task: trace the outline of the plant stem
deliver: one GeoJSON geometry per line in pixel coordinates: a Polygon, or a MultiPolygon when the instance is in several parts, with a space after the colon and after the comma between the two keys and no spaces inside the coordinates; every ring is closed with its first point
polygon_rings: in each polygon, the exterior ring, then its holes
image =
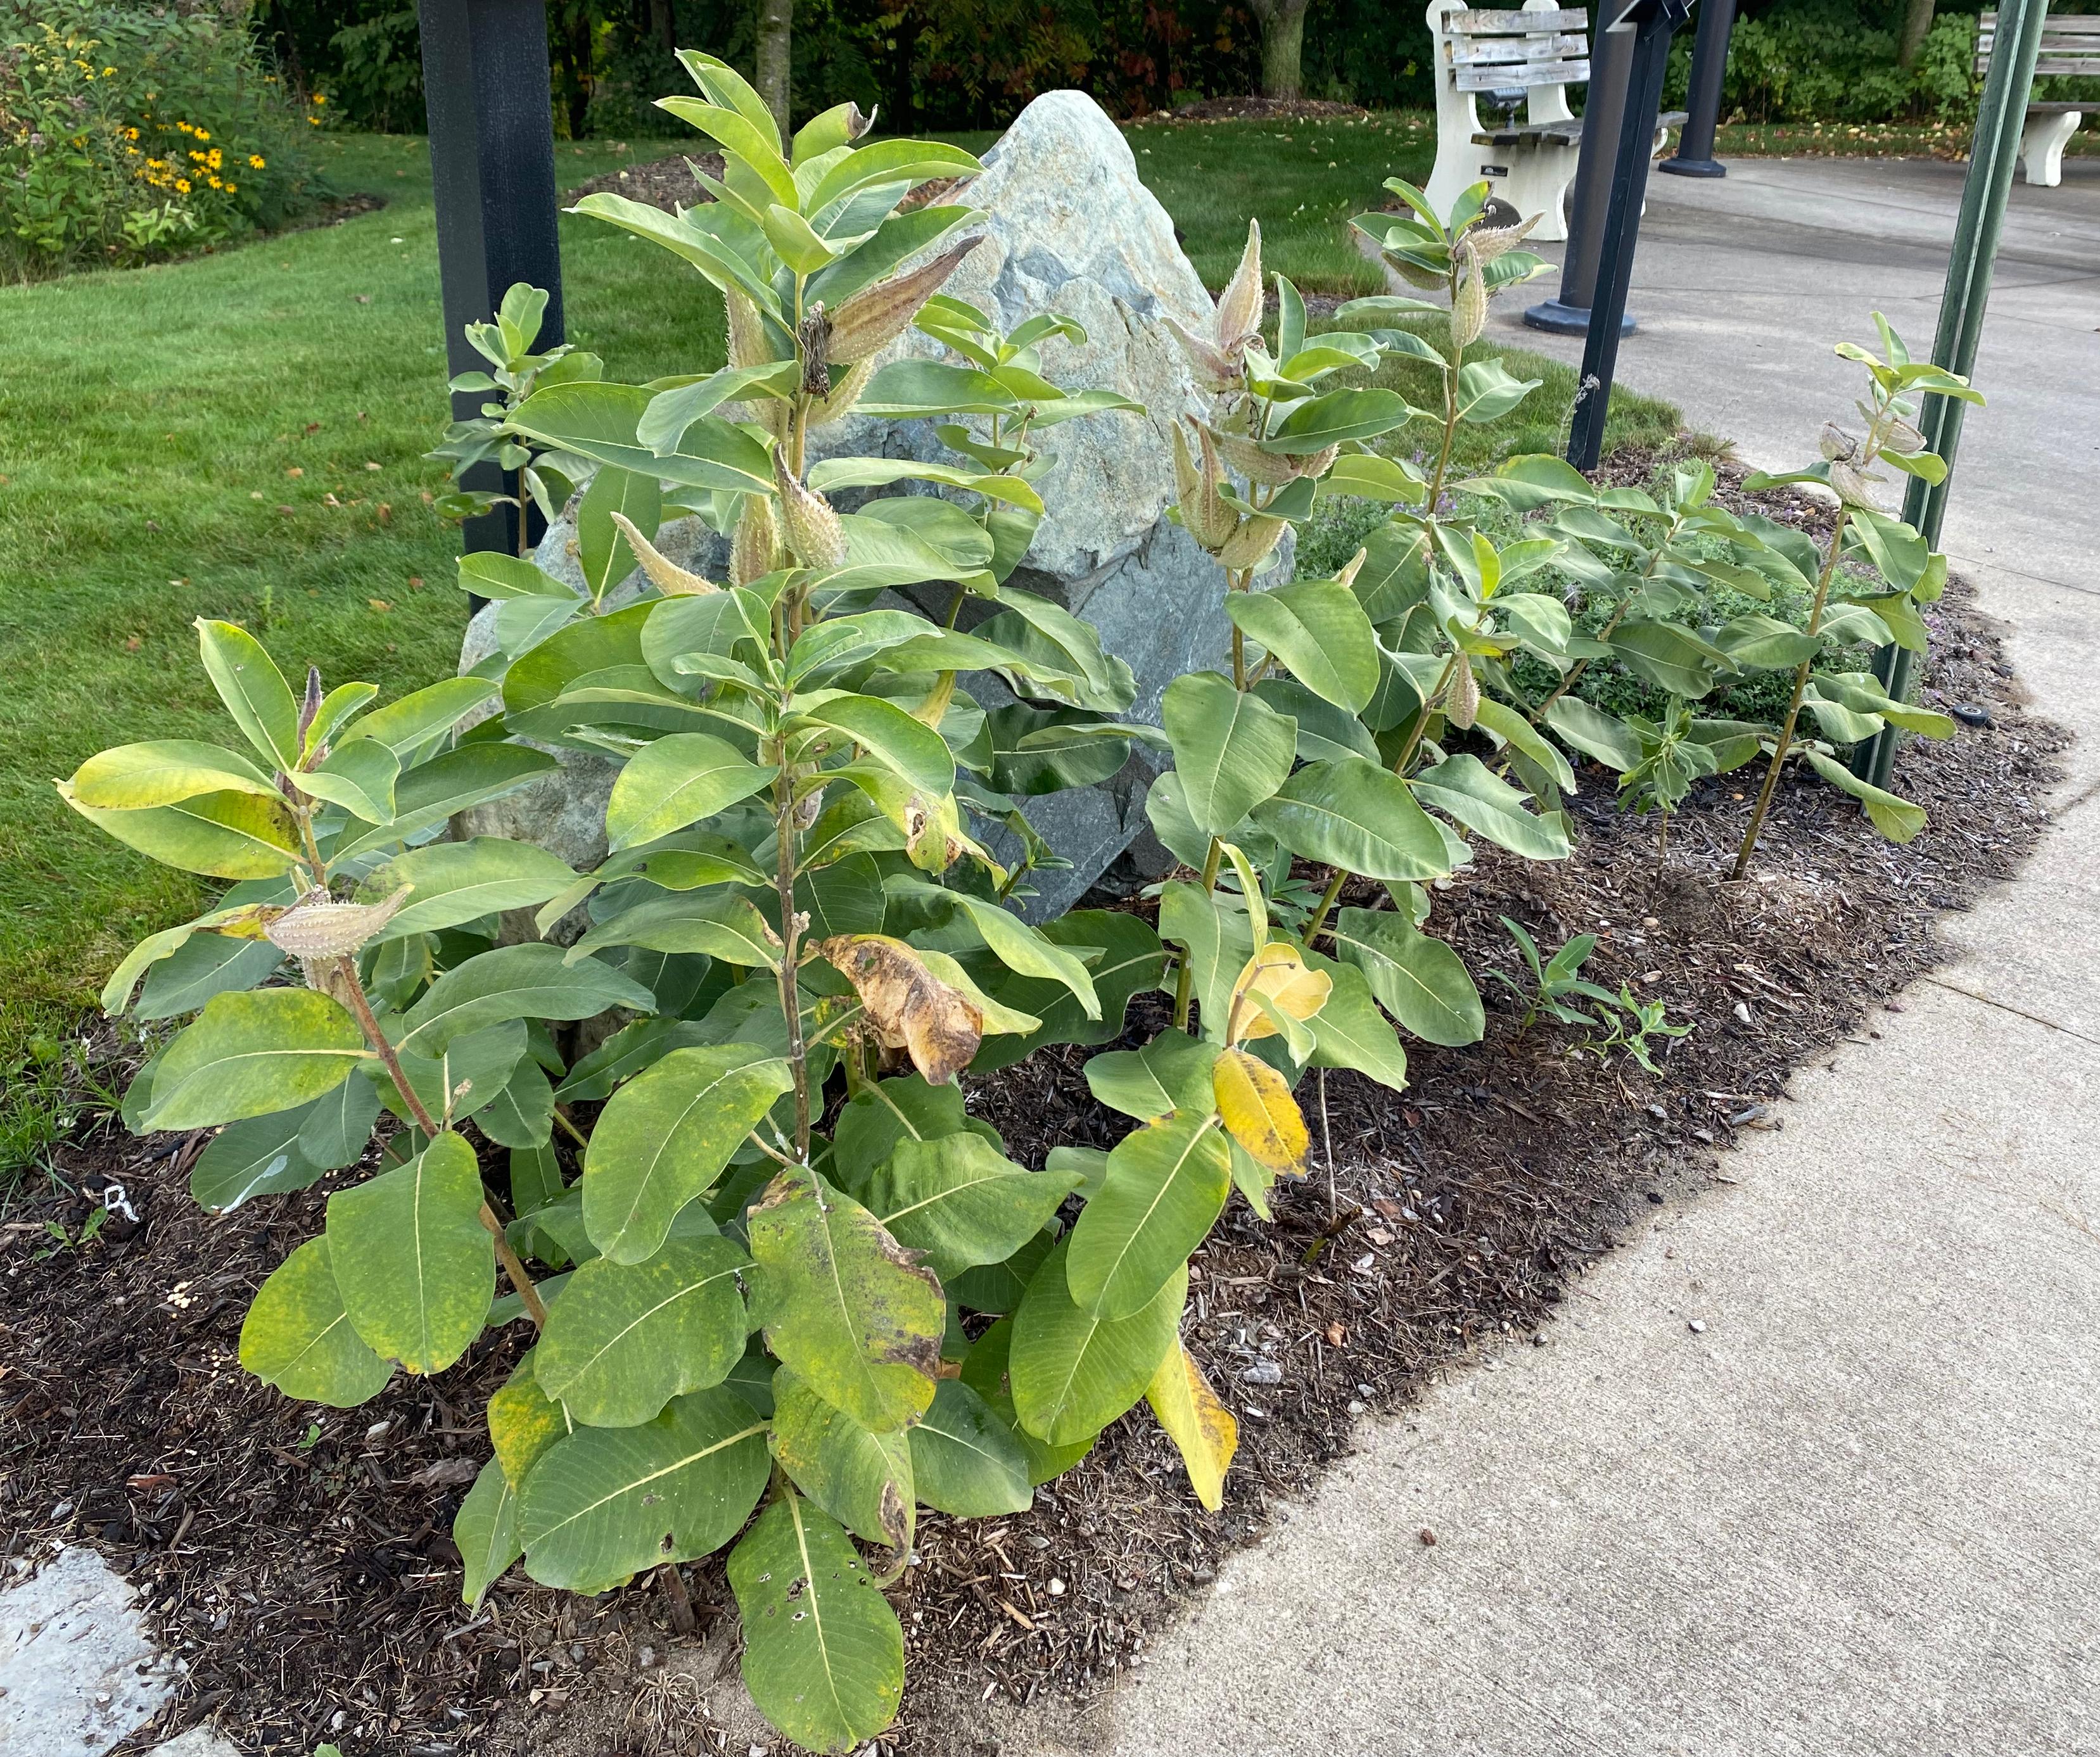
{"type": "MultiPolygon", "coordinates": [[[[1545,715],[1552,705],[1571,690],[1581,679],[1592,662],[1586,658],[1577,660],[1556,687],[1527,716],[1534,727],[1541,724],[1545,715]]],[[[1601,641],[1607,641],[1628,612],[1633,602],[1634,594],[1630,594],[1616,609],[1595,638],[1601,641]]]]}
{"type": "Polygon", "coordinates": [[[792,778],[783,738],[776,741],[774,755],[779,768],[775,784],[777,853],[775,883],[781,913],[783,943],[778,970],[780,1003],[783,1012],[796,1099],[796,1148],[802,1163],[807,1164],[811,1122],[807,1058],[800,1015],[797,975],[799,935],[795,903],[796,839],[792,778]]]}
{"type": "MultiPolygon", "coordinates": [[[[336,960],[341,984],[368,1043],[377,1054],[418,1128],[432,1141],[443,1131],[406,1079],[397,1053],[379,1026],[364,991],[353,959],[346,954],[336,960]]],[[[503,1225],[485,1199],[480,1205],[479,1218],[493,1239],[496,1255],[537,1330],[544,1328],[547,1312],[536,1286],[507,1238],[503,1225]]]]}
{"type": "Polygon", "coordinates": [[[1462,662],[1462,655],[1455,650],[1446,663],[1428,698],[1424,700],[1418,719],[1392,767],[1392,772],[1404,778],[1408,767],[1423,739],[1434,703],[1444,695],[1454,677],[1456,665],[1462,662]]]}
{"type": "MultiPolygon", "coordinates": [[[[1745,878],[1788,752],[1799,715],[1813,661],[1813,654],[1798,664],[1788,709],[1731,877],[1737,882],[1745,878]]],[[[1806,631],[1811,636],[1818,633],[1838,564],[1848,516],[1847,509],[1841,504],[1829,542],[1829,546],[1806,631]]]]}
{"type": "Polygon", "coordinates": [[[1346,869],[1338,867],[1334,870],[1330,881],[1304,937],[1304,946],[1309,950],[1321,931],[1345,881],[1349,875],[1346,869]]]}
{"type": "MultiPolygon", "coordinates": [[[[1181,958],[1176,980],[1174,1019],[1175,1028],[1186,1031],[1190,1011],[1193,967],[1185,951],[1181,958]]],[[[1215,886],[1222,854],[1222,842],[1214,835],[1211,840],[1199,883],[1207,897],[1215,886]]]]}

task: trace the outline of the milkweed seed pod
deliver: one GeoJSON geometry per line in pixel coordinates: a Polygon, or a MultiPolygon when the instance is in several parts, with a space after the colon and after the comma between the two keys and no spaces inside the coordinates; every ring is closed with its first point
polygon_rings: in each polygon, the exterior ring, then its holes
{"type": "Polygon", "coordinates": [[[1207,433],[1198,429],[1202,461],[1200,465],[1190,454],[1184,430],[1177,423],[1173,437],[1177,494],[1184,526],[1201,547],[1215,554],[1223,548],[1238,526],[1238,514],[1220,495],[1224,473],[1207,433]]]}
{"type": "Polygon", "coordinates": [[[1906,456],[1922,451],[1926,446],[1926,440],[1921,431],[1908,421],[1899,419],[1890,425],[1883,443],[1882,449],[1906,456]]]}
{"type": "Polygon", "coordinates": [[[1302,455],[1293,460],[1295,478],[1319,478],[1330,469],[1339,456],[1339,445],[1329,447],[1317,452],[1302,455]]]}
{"type": "Polygon", "coordinates": [[[1215,314],[1215,340],[1218,347],[1235,363],[1248,341],[1258,336],[1264,305],[1260,232],[1258,220],[1250,220],[1246,245],[1234,275],[1219,298],[1215,314]]]}
{"type": "Polygon", "coordinates": [[[1255,485],[1267,487],[1283,487],[1301,473],[1299,460],[1266,451],[1259,444],[1246,435],[1222,431],[1204,425],[1204,429],[1225,465],[1255,485]]]}
{"type": "Polygon", "coordinates": [[[1857,453],[1857,442],[1836,424],[1825,421],[1820,434],[1820,450],[1823,459],[1833,462],[1851,460],[1857,453]]]}
{"type": "Polygon", "coordinates": [[[844,563],[846,555],[845,535],[838,516],[822,495],[810,489],[788,469],[784,457],[776,450],[774,459],[775,483],[779,499],[781,529],[789,548],[799,566],[818,570],[835,569],[844,563]]]}
{"type": "Polygon", "coordinates": [[[829,365],[832,324],[822,301],[814,303],[796,329],[802,365],[801,390],[806,395],[820,399],[829,395],[832,387],[829,365]]]}
{"type": "Polygon", "coordinates": [[[1491,262],[1521,242],[1536,227],[1542,214],[1519,220],[1515,218],[1515,210],[1507,204],[1492,201],[1478,223],[1467,232],[1465,242],[1471,246],[1483,265],[1491,262]],[[1507,209],[1509,218],[1507,221],[1492,210],[1498,207],[1507,209]]]}
{"type": "MultiPolygon", "coordinates": [[[[728,363],[732,368],[766,365],[773,358],[765,340],[762,322],[756,306],[742,293],[732,288],[725,289],[728,363]]],[[[788,411],[786,404],[771,397],[760,397],[743,405],[748,417],[760,423],[777,440],[784,436],[788,411]]]]}
{"type": "Polygon", "coordinates": [[[1476,722],[1480,698],[1478,681],[1463,654],[1457,657],[1457,670],[1446,695],[1445,714],[1451,724],[1461,729],[1471,729],[1476,722]]]}
{"type": "Polygon", "coordinates": [[[1338,583],[1352,588],[1354,582],[1367,557],[1367,548],[1361,547],[1339,571],[1337,576],[1338,583]]]}
{"type": "Polygon", "coordinates": [[[1171,315],[1163,320],[1187,355],[1198,382],[1215,394],[1237,388],[1240,382],[1240,372],[1233,360],[1207,339],[1196,336],[1171,315]]]}
{"type": "Polygon", "coordinates": [[[1476,340],[1484,329],[1487,310],[1487,294],[1479,258],[1469,239],[1459,247],[1459,275],[1453,295],[1449,314],[1450,335],[1455,348],[1463,348],[1476,340]]]}
{"type": "Polygon", "coordinates": [[[871,130],[879,112],[879,108],[865,113],[860,111],[856,102],[849,102],[846,129],[849,143],[858,142],[871,130]]]}
{"type": "Polygon", "coordinates": [[[811,431],[840,421],[849,414],[864,391],[876,368],[876,357],[872,355],[848,366],[843,376],[835,378],[829,394],[809,404],[805,425],[811,431]]]}
{"type": "Polygon", "coordinates": [[[832,362],[848,364],[869,359],[905,332],[928,299],[940,290],[972,250],[984,241],[985,235],[980,234],[962,240],[918,268],[901,273],[849,297],[832,316],[829,358],[832,362]]]}
{"type": "Polygon", "coordinates": [[[610,517],[634,552],[646,578],[665,596],[703,595],[720,591],[718,584],[675,564],[664,557],[624,514],[615,510],[610,517]]]}
{"type": "Polygon", "coordinates": [[[1877,505],[1869,478],[1842,459],[1831,461],[1829,476],[1830,486],[1846,506],[1875,510],[1877,505]]]}
{"type": "Polygon", "coordinates": [[[732,539],[729,573],[732,583],[745,587],[775,569],[779,547],[779,533],[771,500],[760,493],[745,495],[743,509],[732,539]]]}
{"type": "Polygon", "coordinates": [[[1286,522],[1282,519],[1259,515],[1242,519],[1217,554],[1220,562],[1230,570],[1239,570],[1253,568],[1266,558],[1278,542],[1286,522]]]}
{"type": "Polygon", "coordinates": [[[294,905],[264,922],[265,936],[284,952],[306,959],[329,959],[353,954],[390,922],[405,904],[411,887],[405,886],[378,904],[365,905],[331,901],[324,889],[310,891],[294,905]]]}
{"type": "Polygon", "coordinates": [[[310,665],[298,719],[298,733],[302,746],[305,740],[314,724],[324,700],[321,677],[317,667],[310,665]]]}

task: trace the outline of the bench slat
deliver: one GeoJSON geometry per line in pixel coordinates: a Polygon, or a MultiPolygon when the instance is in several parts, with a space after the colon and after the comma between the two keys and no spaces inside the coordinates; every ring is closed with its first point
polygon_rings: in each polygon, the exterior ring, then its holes
{"type": "Polygon", "coordinates": [[[1443,23],[1446,33],[1465,35],[1515,34],[1586,30],[1589,19],[1586,10],[1530,11],[1498,9],[1468,11],[1445,15],[1443,23]]]}
{"type": "MultiPolygon", "coordinates": [[[[2090,15],[2057,15],[2046,19],[2044,24],[2045,37],[2054,34],[2100,34],[2100,14],[2090,15]]],[[[1980,15],[1980,29],[1987,36],[1995,30],[1997,17],[1996,11],[1986,11],[1980,15]]]]}
{"type": "Polygon", "coordinates": [[[1518,87],[1586,83],[1590,79],[1590,63],[1586,58],[1546,63],[1518,64],[1454,68],[1454,85],[1457,90],[1480,92],[1518,87]]]}
{"type": "Polygon", "coordinates": [[[1449,42],[1450,59],[1454,64],[1468,65],[1587,57],[1588,40],[1578,33],[1559,36],[1492,39],[1468,42],[1449,42]]]}
{"type": "MultiPolygon", "coordinates": [[[[2034,72],[2036,77],[2083,77],[2100,75],[2100,55],[2089,51],[2080,56],[2062,55],[2039,57],[2034,72]]],[[[1977,70],[1980,73],[1988,70],[1988,55],[1979,55],[1977,70]]]]}

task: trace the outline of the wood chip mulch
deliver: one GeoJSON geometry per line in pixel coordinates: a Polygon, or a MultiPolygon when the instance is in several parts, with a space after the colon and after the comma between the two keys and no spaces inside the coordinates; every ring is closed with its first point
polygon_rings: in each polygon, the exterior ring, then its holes
{"type": "MultiPolygon", "coordinates": [[[[1958,583],[1934,609],[1927,699],[1981,711],[1991,723],[1904,747],[1898,786],[1932,812],[1931,830],[1907,848],[1881,842],[1849,801],[1820,784],[1784,786],[1752,883],[1723,883],[1753,789],[1742,775],[1704,782],[1657,858],[1652,822],[1616,812],[1608,776],[1586,772],[1576,856],[1555,865],[1524,862],[1491,849],[1435,896],[1432,927],[1460,949],[1489,1000],[1487,1041],[1460,1050],[1410,1043],[1411,1090],[1401,1096],[1342,1072],[1302,1089],[1314,1137],[1312,1176],[1277,1190],[1273,1225],[1235,1202],[1193,1268],[1189,1342],[1240,1420],[1241,1447],[1220,1513],[1194,1503],[1171,1448],[1140,1407],[1023,1515],[990,1522],[923,1518],[917,1561],[892,1593],[910,1632],[910,1685],[886,1750],[924,1755],[990,1750],[1019,1709],[1077,1703],[1142,1665],[1146,1640],[1233,1548],[1273,1533],[1369,1414],[1393,1411],[1477,1344],[1536,1332],[1577,1277],[1668,1191],[1703,1187],[1738,1130],[1784,1127],[1788,1072],[1871,1031],[1878,1008],[1941,957],[1935,923],[2016,869],[2044,825],[2064,733],[2027,714],[1994,627],[1958,583]],[[1489,969],[1518,967],[1499,914],[1524,921],[1548,947],[1580,931],[1601,936],[1589,974],[1661,1001],[1695,1032],[1668,1045],[1661,1076],[1574,1051],[1580,1033],[1543,1024],[1524,1035],[1489,969]]],[[[479,1411],[527,1341],[514,1325],[434,1381],[404,1379],[354,1412],[295,1407],[240,1372],[236,1336],[252,1292],[294,1244],[320,1229],[325,1187],[210,1220],[183,1188],[196,1137],[135,1140],[97,1121],[15,1204],[0,1240],[0,1580],[68,1543],[91,1543],[139,1587],[152,1628],[189,1667],[183,1697],[126,1754],[207,1720],[247,1751],[298,1754],[331,1739],[356,1757],[621,1757],[782,1747],[737,1706],[733,1610],[719,1557],[683,1570],[698,1628],[679,1635],[658,1580],[583,1601],[510,1575],[474,1616],[462,1607],[449,1521],[488,1450],[479,1411]],[[111,1179],[121,1179],[139,1220],[114,1219],[92,1244],[43,1254],[47,1220],[76,1231],[111,1179]]],[[[1079,1073],[1087,1052],[1054,1049],[971,1087],[971,1103],[1032,1165],[1058,1143],[1110,1143],[1127,1125],[1095,1106],[1079,1073]]],[[[1132,1012],[1130,1045],[1160,1028],[1164,1004],[1146,998],[1132,1012]]]]}

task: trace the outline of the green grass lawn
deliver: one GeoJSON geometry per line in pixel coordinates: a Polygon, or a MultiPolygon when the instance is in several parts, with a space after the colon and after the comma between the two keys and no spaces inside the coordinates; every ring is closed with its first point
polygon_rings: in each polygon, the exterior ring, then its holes
{"type": "MultiPolygon", "coordinates": [[[[457,535],[424,504],[443,473],[421,457],[447,418],[437,262],[426,147],[417,138],[329,135],[320,143],[338,188],[383,196],[382,211],[172,265],[0,289],[0,546],[11,575],[0,626],[0,1166],[29,1156],[48,1137],[68,1035],[109,969],[136,939],[201,907],[206,887],[123,850],[65,809],[51,785],[100,747],[145,738],[223,735],[223,716],[196,660],[194,618],[227,618],[258,632],[287,671],[315,663],[329,682],[368,678],[393,696],[452,670],[465,607],[454,583],[457,535]]],[[[1180,223],[1196,264],[1215,287],[1231,273],[1251,210],[1264,218],[1269,263],[1315,288],[1370,290],[1376,277],[1347,243],[1340,222],[1376,201],[1383,177],[1427,170],[1427,130],[1387,117],[1366,124],[1225,124],[1131,131],[1140,169],[1180,223]]],[[[631,381],[718,364],[722,349],[720,302],[665,253],[601,225],[564,217],[561,227],[570,340],[604,354],[613,376],[631,381]]],[[[1471,434],[1480,458],[1555,446],[1573,382],[1567,369],[1524,355],[1511,361],[1547,385],[1509,424],[1471,434]]],[[[570,183],[673,145],[562,144],[559,170],[570,183]]],[[[1623,395],[1613,406],[1621,435],[1653,440],[1674,427],[1673,411],[1623,395]]]]}

